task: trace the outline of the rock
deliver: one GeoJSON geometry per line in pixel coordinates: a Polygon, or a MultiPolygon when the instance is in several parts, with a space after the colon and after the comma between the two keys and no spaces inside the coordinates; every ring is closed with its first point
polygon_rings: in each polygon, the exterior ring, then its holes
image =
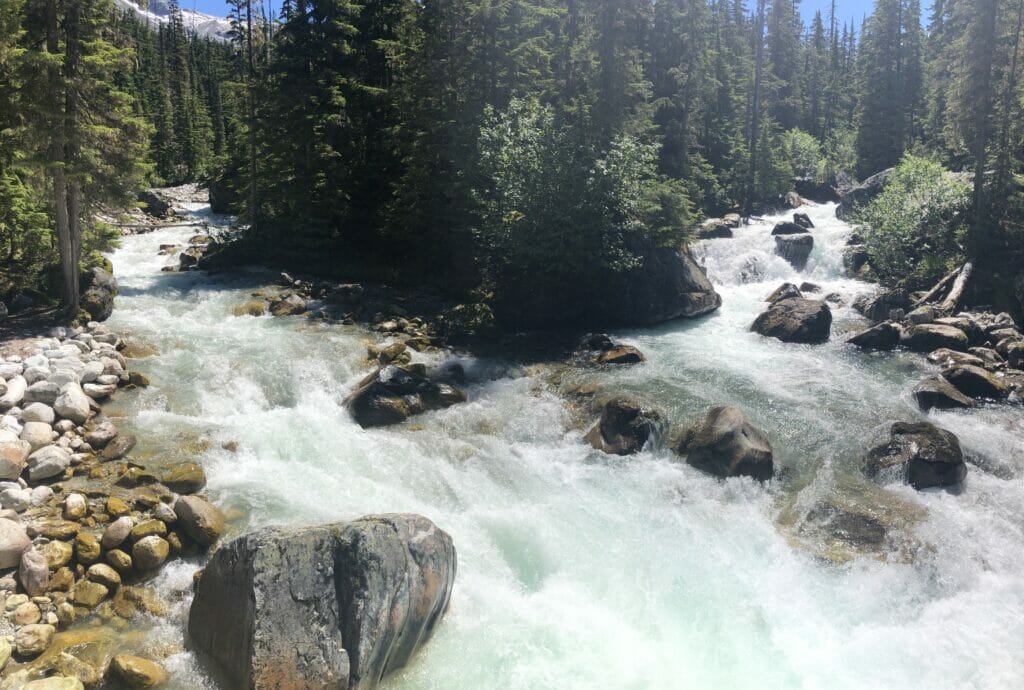
{"type": "Polygon", "coordinates": [[[200,545],[209,546],[216,542],[224,532],[225,525],[223,513],[216,507],[201,498],[194,496],[182,496],[176,502],[174,508],[180,526],[190,538],[200,545]]]}
{"type": "Polygon", "coordinates": [[[126,456],[135,446],[137,442],[137,438],[133,435],[129,434],[119,434],[106,445],[100,456],[105,461],[111,461],[120,459],[126,456]]]}
{"type": "Polygon", "coordinates": [[[53,404],[54,409],[58,415],[71,421],[78,425],[84,424],[90,416],[91,411],[90,400],[78,383],[68,383],[53,404]]]}
{"type": "Polygon", "coordinates": [[[189,619],[189,631],[197,648],[212,657],[239,687],[268,688],[310,687],[310,679],[316,679],[314,687],[374,690],[383,676],[405,666],[416,651],[427,642],[447,608],[456,569],[456,553],[450,537],[425,518],[409,515],[384,515],[364,518],[348,523],[290,530],[261,530],[222,546],[211,559],[198,584],[189,619]],[[238,620],[252,621],[250,625],[237,625],[238,620]]]}
{"type": "Polygon", "coordinates": [[[850,337],[847,342],[863,349],[878,350],[893,350],[899,345],[901,332],[899,326],[891,322],[884,322],[850,337]]]}
{"type": "Polygon", "coordinates": [[[897,471],[916,489],[953,486],[961,482],[966,475],[967,470],[957,436],[926,422],[911,423],[897,422],[891,426],[889,441],[870,450],[865,461],[865,467],[869,476],[875,477],[897,471]]]}
{"type": "Polygon", "coordinates": [[[863,245],[854,245],[846,248],[843,253],[843,260],[844,266],[848,274],[859,276],[870,275],[870,255],[867,250],[863,245]]]}
{"type": "Polygon", "coordinates": [[[628,345],[620,345],[600,353],[595,360],[599,364],[635,364],[645,361],[644,355],[635,347],[628,345]]]}
{"type": "Polygon", "coordinates": [[[167,681],[167,673],[161,666],[144,658],[127,655],[116,655],[111,662],[111,670],[130,690],[140,690],[155,687],[167,681]]]}
{"type": "Polygon", "coordinates": [[[959,352],[945,348],[940,348],[930,353],[927,358],[929,362],[943,367],[950,367],[954,365],[968,365],[984,367],[985,361],[975,355],[967,353],[959,352]]]}
{"type": "Polygon", "coordinates": [[[86,532],[80,532],[75,538],[75,552],[77,560],[84,565],[88,565],[99,560],[101,553],[101,546],[100,542],[93,534],[86,532]]]}
{"type": "Polygon", "coordinates": [[[28,386],[26,379],[21,375],[17,375],[6,381],[6,391],[0,397],[0,412],[5,412],[18,405],[23,402],[25,393],[28,386]]]}
{"type": "Polygon", "coordinates": [[[133,566],[133,560],[127,553],[119,549],[115,549],[108,552],[106,558],[107,562],[120,573],[124,574],[131,573],[133,566]]]}
{"type": "Polygon", "coordinates": [[[31,602],[25,602],[17,607],[14,611],[13,621],[16,626],[20,626],[38,623],[41,619],[42,615],[38,606],[31,602]]]}
{"type": "Polygon", "coordinates": [[[676,447],[676,452],[686,456],[687,463],[704,471],[719,477],[749,476],[762,481],[772,478],[774,472],[772,447],[767,435],[760,429],[750,423],[738,408],[729,406],[711,408],[702,422],[687,431],[676,447]]]}
{"type": "Polygon", "coordinates": [[[771,233],[772,236],[802,234],[806,234],[809,227],[814,227],[810,226],[806,227],[795,222],[784,221],[775,225],[771,233]]]}
{"type": "Polygon", "coordinates": [[[80,520],[87,516],[88,510],[88,505],[85,496],[79,493],[71,493],[64,499],[63,511],[63,515],[66,520],[80,520]]]}
{"type": "Polygon", "coordinates": [[[37,481],[61,475],[71,465],[71,456],[67,451],[55,445],[50,445],[39,449],[30,455],[27,462],[31,481],[37,481]]]}
{"type": "Polygon", "coordinates": [[[724,238],[733,238],[732,228],[729,224],[717,219],[709,219],[703,223],[696,233],[696,238],[702,240],[724,238]]]}
{"type": "Polygon", "coordinates": [[[205,247],[191,246],[183,251],[179,256],[179,270],[183,271],[187,270],[196,269],[205,252],[205,247]]]}
{"type": "Polygon", "coordinates": [[[206,485],[206,476],[202,468],[194,462],[183,462],[170,467],[163,473],[162,483],[174,492],[182,494],[192,494],[201,491],[206,485]]]}
{"type": "Polygon", "coordinates": [[[787,205],[791,208],[798,208],[804,204],[803,199],[795,191],[787,192],[784,198],[787,205]]]}
{"type": "Polygon", "coordinates": [[[932,324],[916,324],[904,331],[901,340],[901,344],[911,350],[924,353],[943,348],[960,351],[965,351],[968,346],[968,337],[963,331],[951,326],[932,324]]]}
{"type": "Polygon", "coordinates": [[[85,690],[81,680],[75,677],[57,676],[53,676],[47,678],[35,680],[27,683],[23,686],[20,686],[20,690],[85,690]]]}
{"type": "Polygon", "coordinates": [[[156,569],[165,562],[169,554],[170,547],[166,540],[156,535],[151,535],[139,540],[132,546],[132,562],[136,568],[143,571],[156,569]]]}
{"type": "Polygon", "coordinates": [[[389,365],[381,368],[362,382],[357,390],[343,402],[355,421],[365,428],[390,425],[400,423],[410,416],[430,410],[442,409],[467,400],[464,392],[450,385],[433,381],[411,368],[405,368],[389,365]]]}
{"type": "Polygon", "coordinates": [[[39,551],[44,557],[47,567],[51,570],[56,570],[69,564],[73,556],[73,548],[70,543],[62,541],[51,541],[39,547],[39,551]]]}
{"type": "Polygon", "coordinates": [[[211,179],[209,186],[209,199],[211,211],[217,214],[234,215],[240,212],[242,205],[242,195],[236,190],[226,174],[211,179]]]}
{"type": "Polygon", "coordinates": [[[14,645],[19,655],[29,657],[34,657],[44,652],[50,644],[56,631],[54,626],[45,624],[34,624],[21,627],[15,634],[14,645]]]}
{"type": "Polygon", "coordinates": [[[131,620],[140,615],[147,615],[157,617],[165,616],[169,608],[153,589],[133,586],[120,586],[112,601],[112,605],[118,616],[127,620],[131,620]]]}
{"type": "Polygon", "coordinates": [[[847,221],[851,219],[856,209],[867,204],[880,194],[891,178],[895,168],[889,168],[871,176],[858,185],[845,191],[840,197],[841,202],[836,211],[836,216],[842,220],[847,221]]]}
{"type": "Polygon", "coordinates": [[[87,571],[86,576],[90,581],[95,582],[103,586],[112,591],[117,590],[121,583],[121,577],[115,570],[106,564],[97,563],[90,566],[87,571]]]}
{"type": "Polygon", "coordinates": [[[109,318],[113,311],[114,303],[118,288],[117,282],[112,274],[99,267],[94,267],[90,273],[87,287],[83,293],[80,302],[81,308],[87,312],[94,321],[103,321],[109,318]]]}
{"type": "Polygon", "coordinates": [[[979,367],[968,365],[958,365],[944,371],[942,376],[959,391],[965,395],[974,398],[1001,400],[1007,398],[1010,391],[1001,381],[988,371],[979,367]]]}
{"type": "Polygon", "coordinates": [[[911,303],[905,292],[882,290],[872,295],[861,295],[856,298],[853,304],[853,308],[870,320],[876,322],[884,321],[893,319],[893,312],[904,312],[911,307],[911,303]]]}
{"type": "Polygon", "coordinates": [[[22,525],[6,519],[0,519],[0,571],[18,567],[21,561],[23,552],[30,547],[31,541],[22,525]]]}
{"type": "Polygon", "coordinates": [[[41,403],[52,407],[60,394],[60,389],[58,385],[48,380],[41,380],[28,386],[24,395],[24,403],[41,403]]]}
{"type": "Polygon", "coordinates": [[[824,301],[811,300],[799,298],[790,298],[777,301],[756,319],[750,329],[765,336],[774,337],[786,342],[816,344],[826,342],[829,338],[832,318],[830,309],[824,301]]]}
{"type": "Polygon", "coordinates": [[[793,222],[800,227],[807,229],[812,229],[815,227],[809,216],[805,213],[798,212],[793,214],[793,222]]]}
{"type": "Polygon", "coordinates": [[[50,424],[39,422],[25,422],[19,439],[29,443],[32,452],[52,443],[54,439],[53,430],[50,424]]]}
{"type": "Polygon", "coordinates": [[[664,430],[664,422],[662,416],[656,411],[642,407],[636,402],[623,398],[615,398],[604,405],[600,420],[584,438],[596,449],[606,453],[624,456],[640,452],[649,441],[655,442],[664,430]]]}
{"type": "Polygon", "coordinates": [[[46,594],[49,577],[49,570],[46,558],[37,549],[29,548],[22,554],[18,572],[19,580],[25,592],[32,596],[41,596],[46,594]]]}
{"type": "Polygon", "coordinates": [[[813,237],[809,234],[782,235],[775,237],[775,253],[787,261],[797,270],[802,270],[806,265],[814,244],[813,237]]]}
{"type": "Polygon", "coordinates": [[[163,537],[167,535],[167,526],[163,521],[156,519],[149,519],[138,523],[132,530],[129,537],[134,541],[138,541],[146,537],[153,535],[163,537]]]}
{"type": "Polygon", "coordinates": [[[156,192],[153,190],[145,190],[138,193],[137,200],[140,204],[143,210],[150,216],[163,219],[173,215],[173,209],[171,205],[156,192]]]}
{"type": "Polygon", "coordinates": [[[84,393],[90,398],[94,400],[100,401],[108,399],[116,393],[117,389],[117,385],[113,383],[109,384],[87,383],[82,386],[84,393]]]}
{"type": "Polygon", "coordinates": [[[52,425],[56,419],[54,410],[48,405],[39,402],[35,402],[26,406],[22,413],[22,422],[37,422],[52,425]]]}
{"type": "Polygon", "coordinates": [[[972,400],[961,393],[947,381],[940,377],[931,377],[921,382],[914,388],[913,395],[920,408],[925,411],[933,409],[955,409],[972,407],[974,404],[972,400]]]}
{"type": "Polygon", "coordinates": [[[87,443],[95,450],[100,450],[106,447],[109,442],[119,433],[116,428],[110,421],[104,421],[86,434],[84,438],[87,443]]]}
{"type": "Polygon", "coordinates": [[[54,668],[65,680],[78,681],[79,685],[66,687],[98,687],[103,679],[102,672],[90,664],[62,650],[57,656],[53,663],[54,668]]]}
{"type": "Polygon", "coordinates": [[[108,525],[103,534],[101,541],[103,549],[112,549],[123,543],[129,536],[133,527],[132,517],[126,516],[118,518],[108,525]]]}
{"type": "Polygon", "coordinates": [[[971,347],[968,352],[975,361],[969,361],[959,362],[953,361],[944,365],[949,366],[954,363],[971,364],[991,370],[1000,369],[1007,363],[998,352],[990,348],[982,347],[971,347]]]}
{"type": "Polygon", "coordinates": [[[788,282],[781,284],[778,288],[765,298],[765,302],[773,303],[783,299],[796,298],[802,298],[803,294],[799,288],[793,284],[788,282]]]}
{"type": "Polygon", "coordinates": [[[77,605],[90,609],[94,609],[108,596],[109,590],[103,584],[88,580],[81,580],[76,583],[72,593],[72,598],[77,605]]]}
{"type": "Polygon", "coordinates": [[[911,310],[906,316],[906,321],[913,325],[917,325],[930,324],[940,318],[942,314],[941,310],[934,306],[930,305],[923,305],[911,310]]]}
{"type": "Polygon", "coordinates": [[[1024,341],[1016,341],[1008,344],[1006,348],[1006,360],[1010,367],[1017,369],[1024,369],[1024,341]]]}
{"type": "Polygon", "coordinates": [[[0,480],[16,480],[22,473],[26,465],[27,459],[32,451],[31,443],[20,440],[0,442],[0,480]]]}

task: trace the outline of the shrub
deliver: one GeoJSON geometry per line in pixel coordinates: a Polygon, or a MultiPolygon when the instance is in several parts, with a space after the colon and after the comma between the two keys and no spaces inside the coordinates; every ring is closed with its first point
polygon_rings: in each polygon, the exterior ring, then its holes
{"type": "Polygon", "coordinates": [[[822,156],[821,146],[816,138],[810,134],[794,127],[780,136],[781,155],[792,168],[795,177],[803,179],[817,179],[821,168],[822,156]]]}

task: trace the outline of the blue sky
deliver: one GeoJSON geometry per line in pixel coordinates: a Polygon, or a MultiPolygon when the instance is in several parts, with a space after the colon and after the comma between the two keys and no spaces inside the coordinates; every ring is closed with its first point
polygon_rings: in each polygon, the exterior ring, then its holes
{"type": "MultiPolygon", "coordinates": [[[[854,18],[859,26],[863,16],[870,12],[874,0],[837,0],[837,13],[840,23],[854,18]]],[[[193,9],[210,14],[221,16],[227,15],[226,3],[222,0],[179,0],[183,9],[193,9]]],[[[816,10],[821,10],[826,20],[831,3],[831,0],[802,0],[801,9],[805,23],[809,23],[816,10]]],[[[270,0],[275,7],[279,5],[279,0],[270,0]]],[[[748,0],[748,5],[753,3],[748,0]]]]}

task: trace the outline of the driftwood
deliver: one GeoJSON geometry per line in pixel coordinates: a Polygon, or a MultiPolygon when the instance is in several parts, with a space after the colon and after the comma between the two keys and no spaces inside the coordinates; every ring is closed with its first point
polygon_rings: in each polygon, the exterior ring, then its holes
{"type": "Polygon", "coordinates": [[[208,221],[194,221],[196,222],[157,224],[110,224],[114,227],[122,229],[139,230],[155,230],[169,228],[196,227],[201,227],[205,228],[209,227],[208,221]]]}
{"type": "Polygon", "coordinates": [[[973,272],[973,265],[969,262],[964,265],[957,278],[949,294],[941,304],[939,308],[948,313],[953,313],[958,309],[963,299],[963,295],[969,281],[973,272]]]}
{"type": "Polygon", "coordinates": [[[927,293],[911,305],[915,308],[928,303],[939,298],[941,295],[963,269],[959,268],[953,271],[943,278],[927,293]]]}

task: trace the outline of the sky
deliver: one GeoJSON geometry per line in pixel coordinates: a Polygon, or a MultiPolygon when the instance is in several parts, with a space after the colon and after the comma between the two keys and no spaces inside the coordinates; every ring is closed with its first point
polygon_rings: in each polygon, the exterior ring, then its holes
{"type": "MultiPolygon", "coordinates": [[[[863,17],[870,13],[873,0],[837,0],[837,14],[840,23],[855,19],[858,27],[863,17]]],[[[191,9],[218,16],[225,16],[227,12],[227,4],[222,0],[180,0],[180,4],[183,9],[191,9]]],[[[821,10],[823,17],[827,20],[831,0],[801,0],[801,11],[805,24],[809,24],[816,10],[821,10]]],[[[279,0],[270,0],[276,8],[279,4],[279,0]]]]}

